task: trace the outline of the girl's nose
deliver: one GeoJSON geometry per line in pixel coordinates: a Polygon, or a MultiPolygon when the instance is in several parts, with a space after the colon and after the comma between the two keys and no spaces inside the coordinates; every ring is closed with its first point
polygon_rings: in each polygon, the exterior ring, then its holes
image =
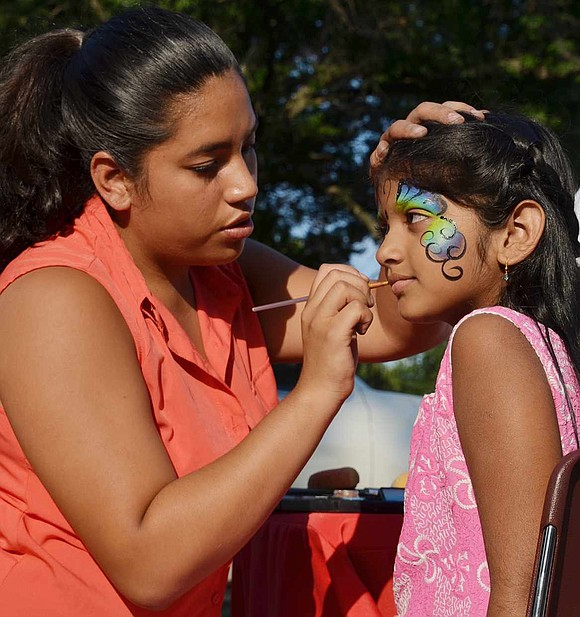
{"type": "Polygon", "coordinates": [[[257,179],[257,164],[254,156],[250,157],[239,156],[232,164],[230,171],[229,184],[225,191],[225,198],[230,203],[235,203],[254,200],[258,192],[257,179]]]}
{"type": "Polygon", "coordinates": [[[383,266],[395,263],[399,263],[402,259],[402,248],[400,242],[397,242],[395,235],[391,230],[384,237],[376,252],[376,259],[379,264],[383,266]]]}

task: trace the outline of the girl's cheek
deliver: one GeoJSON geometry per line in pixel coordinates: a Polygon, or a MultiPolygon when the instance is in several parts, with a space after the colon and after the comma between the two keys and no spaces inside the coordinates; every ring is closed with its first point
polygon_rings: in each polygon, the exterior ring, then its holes
{"type": "Polygon", "coordinates": [[[436,219],[433,222],[421,237],[421,244],[425,249],[426,256],[431,262],[441,263],[441,271],[444,277],[448,280],[457,280],[463,277],[463,268],[458,265],[453,265],[449,266],[449,262],[459,261],[464,255],[467,248],[467,243],[464,235],[458,230],[457,226],[453,220],[441,215],[436,219]]]}

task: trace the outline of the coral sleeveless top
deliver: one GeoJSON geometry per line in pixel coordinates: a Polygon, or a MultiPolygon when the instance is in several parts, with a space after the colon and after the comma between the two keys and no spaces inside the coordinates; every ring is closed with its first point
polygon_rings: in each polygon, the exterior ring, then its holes
{"type": "MultiPolygon", "coordinates": [[[[552,393],[560,431],[563,454],[576,449],[574,427],[563,384],[543,336],[548,330],[528,317],[504,307],[492,307],[474,311],[462,319],[454,328],[442,361],[434,393],[426,396],[420,408],[411,439],[410,468],[405,493],[405,514],[394,568],[394,592],[399,617],[451,616],[478,617],[486,614],[489,601],[490,583],[482,532],[472,485],[461,446],[454,417],[451,354],[454,333],[464,320],[478,313],[494,313],[510,321],[522,332],[536,352],[544,368],[552,393]]],[[[553,331],[548,331],[575,417],[580,415],[580,388],[563,342],[553,331]]]]}
{"type": "MultiPolygon", "coordinates": [[[[0,275],[0,293],[17,278],[37,269],[50,266],[65,266],[83,271],[96,279],[111,295],[131,331],[161,438],[179,476],[185,475],[217,459],[240,442],[277,402],[276,385],[260,328],[245,281],[237,264],[218,267],[197,267],[190,269],[208,361],[201,357],[174,317],[149,291],[99,197],[91,199],[67,232],[22,252],[0,275]]],[[[58,509],[32,469],[12,431],[4,410],[0,407],[0,614],[12,617],[119,617],[154,614],[129,604],[117,593],[58,509]]],[[[219,617],[227,578],[227,563],[166,610],[155,614],[174,617],[219,617]]]]}

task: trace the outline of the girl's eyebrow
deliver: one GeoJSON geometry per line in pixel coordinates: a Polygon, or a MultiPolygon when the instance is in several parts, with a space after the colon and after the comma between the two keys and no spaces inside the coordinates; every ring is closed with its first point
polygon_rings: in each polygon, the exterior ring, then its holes
{"type": "Polygon", "coordinates": [[[419,209],[428,212],[433,215],[438,216],[444,213],[447,209],[447,203],[443,196],[433,192],[416,189],[413,185],[403,182],[399,182],[398,190],[396,200],[396,208],[407,211],[413,209],[419,209]]]}
{"type": "MultiPolygon", "coordinates": [[[[216,151],[230,148],[232,144],[230,140],[221,140],[223,141],[210,142],[201,145],[193,150],[189,151],[186,155],[186,158],[194,157],[201,154],[205,154],[216,151]]],[[[254,135],[258,128],[259,124],[259,120],[256,118],[254,123],[250,130],[244,135],[244,142],[253,135],[254,135]]]]}

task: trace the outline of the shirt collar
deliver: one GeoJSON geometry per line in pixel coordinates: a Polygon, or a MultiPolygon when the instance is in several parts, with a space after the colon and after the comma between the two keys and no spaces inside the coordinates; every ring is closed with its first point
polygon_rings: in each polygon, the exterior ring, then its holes
{"type": "MultiPolygon", "coordinates": [[[[189,338],[175,319],[161,301],[151,293],[142,274],[124,242],[120,236],[102,199],[97,194],[88,201],[80,218],[84,221],[81,227],[91,229],[94,235],[93,241],[98,245],[98,253],[114,256],[115,261],[112,273],[120,284],[129,291],[139,306],[144,319],[151,321],[163,336],[172,352],[189,361],[199,364],[206,364],[194,348],[189,338]]],[[[191,266],[190,275],[195,294],[199,320],[209,361],[218,374],[222,374],[222,364],[228,362],[228,354],[226,350],[231,345],[233,321],[243,299],[244,279],[238,268],[230,264],[223,266],[191,266]]]]}

